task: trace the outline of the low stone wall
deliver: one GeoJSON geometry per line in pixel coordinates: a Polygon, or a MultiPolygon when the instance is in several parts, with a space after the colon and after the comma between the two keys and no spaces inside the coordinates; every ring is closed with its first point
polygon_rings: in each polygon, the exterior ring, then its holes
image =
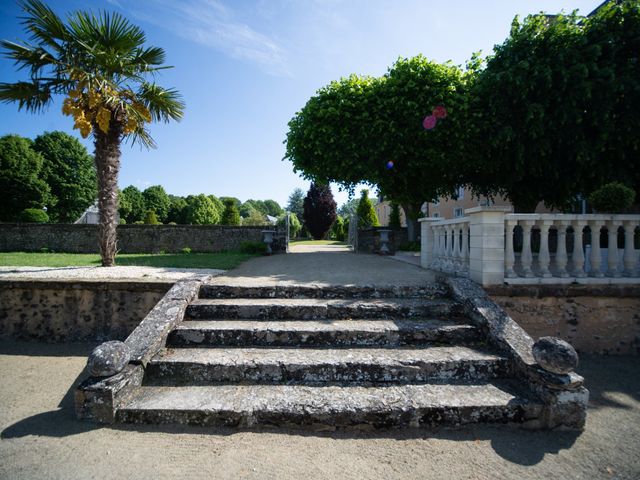
{"type": "Polygon", "coordinates": [[[170,288],[173,282],[106,280],[62,281],[22,280],[18,281],[0,280],[0,337],[5,337],[53,342],[84,340],[95,341],[112,340],[124,340],[134,329],[170,288]]]}
{"type": "MultiPolygon", "coordinates": [[[[180,252],[183,248],[188,247],[194,252],[214,252],[226,250],[237,250],[243,242],[262,242],[263,236],[262,231],[268,227],[239,227],[212,225],[120,225],[117,230],[118,238],[118,248],[121,253],[157,253],[161,252],[172,253],[180,252]]],[[[0,224],[0,251],[38,251],[45,249],[56,252],[77,253],[98,253],[98,225],[76,224],[17,224],[0,224]]],[[[275,235],[273,247],[274,252],[285,252],[285,232],[279,232],[275,235]]]]}
{"type": "MultiPolygon", "coordinates": [[[[380,248],[380,237],[379,230],[389,230],[385,227],[374,227],[366,229],[358,230],[358,251],[365,253],[378,253],[380,248]]],[[[408,242],[407,230],[405,227],[400,229],[394,229],[390,231],[389,236],[390,240],[389,247],[391,254],[395,253],[401,245],[408,242]]]]}
{"type": "Polygon", "coordinates": [[[606,285],[602,286],[590,285],[536,285],[518,286],[517,285],[484,287],[493,300],[497,303],[535,339],[544,336],[557,336],[571,343],[579,352],[605,354],[640,354],[640,285],[606,285]]]}

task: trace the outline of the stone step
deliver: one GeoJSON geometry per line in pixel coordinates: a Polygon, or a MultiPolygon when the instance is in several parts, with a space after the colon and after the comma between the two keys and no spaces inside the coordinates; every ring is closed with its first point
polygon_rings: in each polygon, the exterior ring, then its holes
{"type": "Polygon", "coordinates": [[[196,299],[187,307],[185,319],[278,319],[305,320],[319,319],[416,318],[444,317],[461,314],[461,306],[449,300],[387,299],[371,299],[367,300],[351,299],[278,299],[253,299],[241,298],[237,299],[196,299]]]}
{"type": "Polygon", "coordinates": [[[149,385],[203,385],[234,382],[264,384],[287,383],[308,384],[342,382],[409,383],[444,381],[484,380],[504,375],[507,364],[506,358],[476,348],[461,346],[436,346],[422,349],[408,348],[383,349],[375,348],[342,349],[282,348],[229,348],[225,349],[205,348],[186,348],[164,349],[147,364],[145,383],[149,385]]]}
{"type": "Polygon", "coordinates": [[[478,327],[456,321],[400,319],[401,320],[316,320],[296,321],[232,320],[186,321],[178,325],[170,334],[167,341],[168,347],[216,346],[247,347],[254,346],[267,347],[299,346],[308,347],[321,346],[344,347],[365,347],[369,346],[392,347],[407,345],[424,345],[430,343],[449,343],[468,344],[481,339],[478,327]]]}
{"type": "Polygon", "coordinates": [[[375,428],[453,426],[482,422],[523,424],[540,416],[542,406],[535,398],[517,393],[508,381],[495,381],[491,383],[468,385],[446,385],[432,384],[373,387],[351,386],[236,385],[171,387],[139,387],[129,401],[116,412],[117,422],[143,424],[185,424],[218,427],[254,427],[267,426],[321,429],[371,427],[375,428]]]}
{"type": "Polygon", "coordinates": [[[380,286],[354,285],[293,285],[251,286],[212,284],[203,284],[200,290],[200,298],[214,299],[219,298],[291,298],[360,299],[383,298],[415,298],[430,299],[441,298],[447,295],[447,290],[440,282],[433,282],[422,286],[409,285],[405,286],[399,285],[380,286]]]}

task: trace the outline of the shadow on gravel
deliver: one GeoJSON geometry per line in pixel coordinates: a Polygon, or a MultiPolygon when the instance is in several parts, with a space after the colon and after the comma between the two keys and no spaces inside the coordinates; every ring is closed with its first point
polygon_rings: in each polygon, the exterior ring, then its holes
{"type": "Polygon", "coordinates": [[[44,343],[40,340],[31,341],[23,339],[17,341],[13,340],[3,339],[0,342],[0,355],[32,356],[65,357],[88,357],[93,348],[102,342],[97,341],[93,342],[61,343],[44,343]]]}

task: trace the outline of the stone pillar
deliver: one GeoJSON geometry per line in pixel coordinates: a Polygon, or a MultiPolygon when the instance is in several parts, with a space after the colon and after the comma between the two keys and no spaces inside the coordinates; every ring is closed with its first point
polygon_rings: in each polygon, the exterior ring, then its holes
{"type": "Polygon", "coordinates": [[[430,268],[432,263],[435,259],[433,257],[435,236],[434,235],[434,231],[431,224],[442,219],[434,217],[428,217],[417,220],[420,222],[421,230],[421,250],[420,261],[421,267],[426,269],[430,268]]]}
{"type": "Polygon", "coordinates": [[[505,259],[505,213],[511,212],[511,207],[480,206],[465,210],[465,214],[470,217],[470,263],[469,275],[472,280],[484,286],[504,283],[505,259]]]}

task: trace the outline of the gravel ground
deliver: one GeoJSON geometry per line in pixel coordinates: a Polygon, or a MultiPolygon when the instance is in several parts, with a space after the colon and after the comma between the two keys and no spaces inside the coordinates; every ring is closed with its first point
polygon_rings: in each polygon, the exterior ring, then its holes
{"type": "Polygon", "coordinates": [[[106,268],[98,266],[77,266],[75,267],[0,267],[0,279],[88,279],[146,279],[175,281],[186,278],[203,275],[210,275],[215,276],[224,274],[226,270],[212,269],[197,269],[167,268],[136,266],[117,266],[106,268]]]}
{"type": "Polygon", "coordinates": [[[82,373],[91,344],[54,345],[0,340],[0,479],[159,479],[163,478],[252,479],[466,479],[639,479],[640,475],[640,367],[637,357],[583,357],[579,372],[585,376],[592,393],[586,430],[580,434],[573,432],[533,432],[508,428],[480,426],[458,430],[363,432],[246,431],[184,427],[101,427],[74,420],[72,408],[74,387],[82,373]]]}

